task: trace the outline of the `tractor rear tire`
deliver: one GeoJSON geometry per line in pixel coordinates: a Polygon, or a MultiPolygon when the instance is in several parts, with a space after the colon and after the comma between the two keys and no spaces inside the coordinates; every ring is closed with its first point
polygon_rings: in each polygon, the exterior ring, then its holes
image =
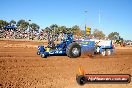
{"type": "Polygon", "coordinates": [[[67,47],[66,52],[67,56],[71,58],[76,58],[80,56],[81,56],[81,46],[75,42],[72,43],[67,47]]]}
{"type": "Polygon", "coordinates": [[[84,85],[86,82],[86,78],[82,75],[78,76],[77,75],[76,80],[79,85],[84,85]]]}

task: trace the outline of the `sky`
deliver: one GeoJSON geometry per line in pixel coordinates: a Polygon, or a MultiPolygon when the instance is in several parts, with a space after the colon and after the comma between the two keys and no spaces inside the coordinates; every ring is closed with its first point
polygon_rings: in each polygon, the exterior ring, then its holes
{"type": "Polygon", "coordinates": [[[119,35],[125,39],[132,40],[132,0],[1,0],[0,3],[0,19],[8,21],[14,20],[19,21],[17,20],[23,19],[27,21],[30,19],[32,21],[29,23],[37,23],[40,27],[41,29],[47,27],[48,27],[52,24],[57,24],[61,26],[63,25],[69,27],[76,25],[80,26],[81,29],[84,30],[85,24],[90,27],[91,27],[92,31],[97,28],[98,29],[102,31],[107,35],[112,32],[117,32],[121,34],[119,35]]]}

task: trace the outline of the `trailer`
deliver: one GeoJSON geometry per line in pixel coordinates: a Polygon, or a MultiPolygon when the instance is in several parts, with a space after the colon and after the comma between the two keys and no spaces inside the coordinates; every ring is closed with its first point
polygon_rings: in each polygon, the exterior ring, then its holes
{"type": "Polygon", "coordinates": [[[103,56],[109,56],[113,54],[115,50],[115,48],[113,44],[112,45],[112,40],[92,40],[90,41],[95,41],[95,47],[96,49],[95,54],[101,54],[103,56]]]}

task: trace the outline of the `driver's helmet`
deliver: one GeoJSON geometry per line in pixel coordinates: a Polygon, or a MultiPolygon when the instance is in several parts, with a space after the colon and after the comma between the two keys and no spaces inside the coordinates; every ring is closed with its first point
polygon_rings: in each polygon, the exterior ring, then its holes
{"type": "Polygon", "coordinates": [[[63,42],[66,42],[66,39],[63,39],[63,42]]]}
{"type": "Polygon", "coordinates": [[[63,35],[61,39],[62,42],[65,42],[67,38],[63,33],[63,35]]]}
{"type": "Polygon", "coordinates": [[[62,37],[61,42],[66,42],[66,40],[67,39],[63,38],[62,37]]]}

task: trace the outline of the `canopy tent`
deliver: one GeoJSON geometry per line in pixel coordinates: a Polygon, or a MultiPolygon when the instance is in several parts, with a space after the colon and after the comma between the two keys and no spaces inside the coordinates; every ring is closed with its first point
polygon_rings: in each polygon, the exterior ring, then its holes
{"type": "Polygon", "coordinates": [[[13,24],[12,26],[5,26],[4,29],[7,30],[14,30],[15,32],[16,28],[13,24]]]}

